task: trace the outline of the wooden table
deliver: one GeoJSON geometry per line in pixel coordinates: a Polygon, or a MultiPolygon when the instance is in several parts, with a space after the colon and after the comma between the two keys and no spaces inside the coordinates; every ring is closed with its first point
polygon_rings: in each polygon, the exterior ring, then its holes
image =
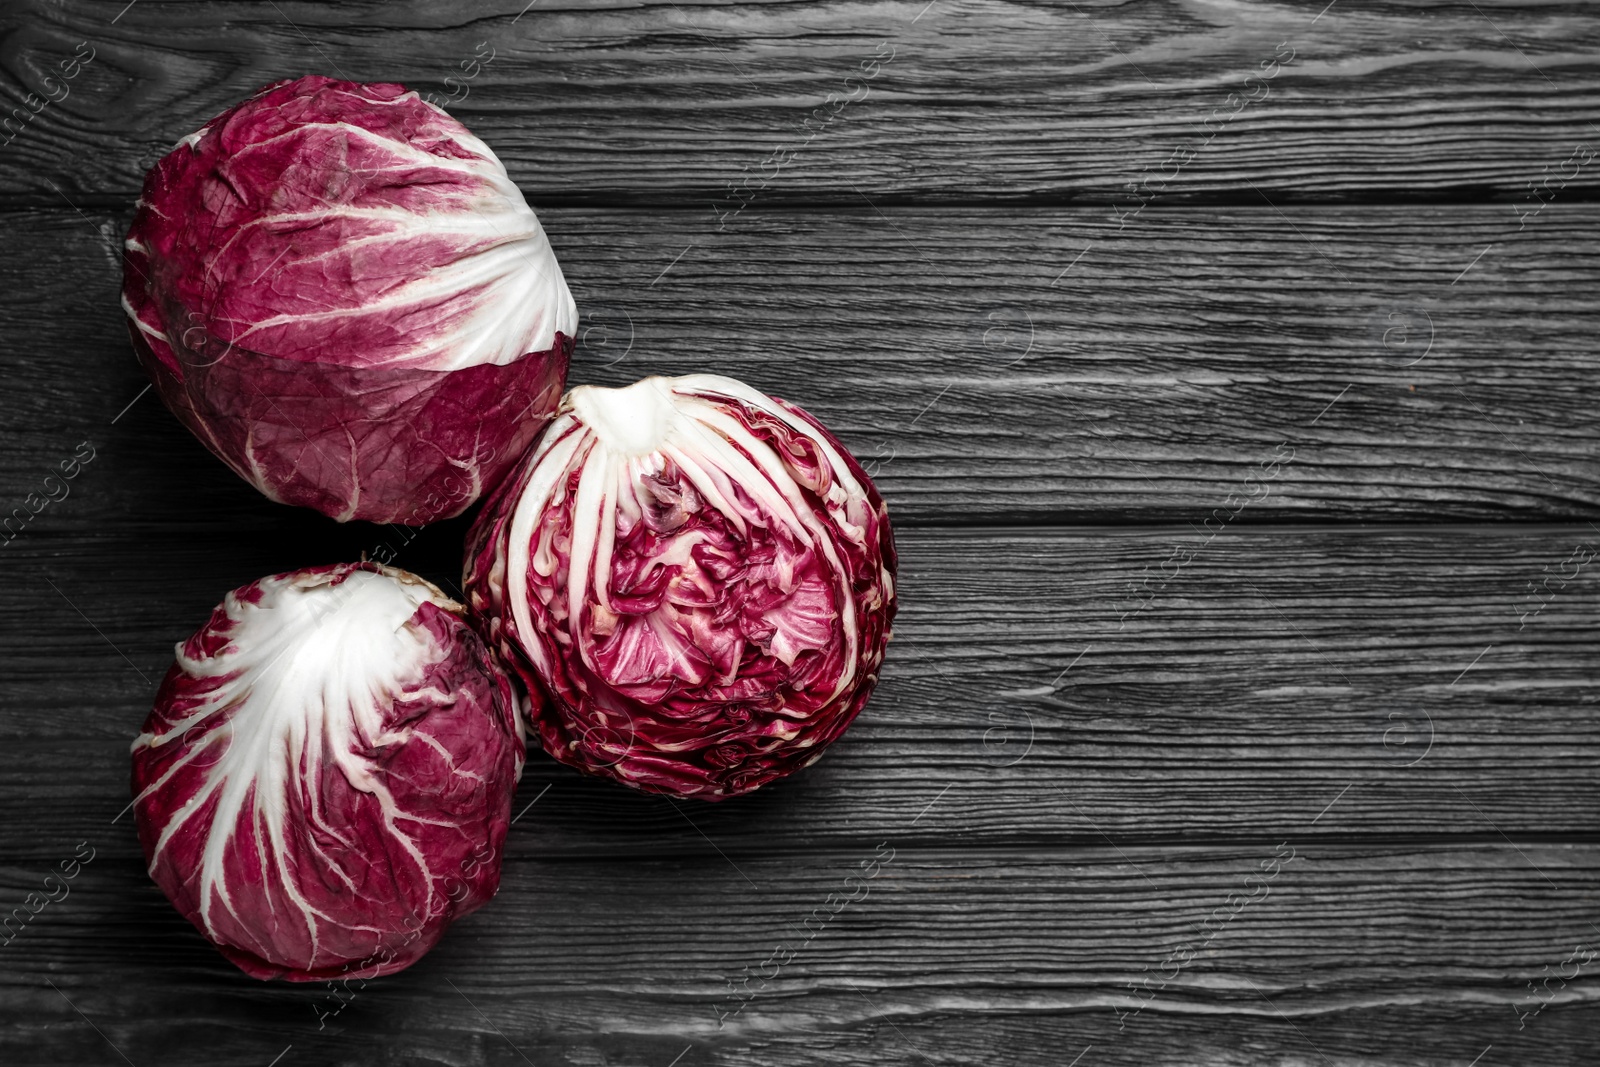
{"type": "MultiPolygon", "coordinates": [[[[92,854],[70,888],[0,949],[0,1060],[7,1064],[753,1064],[1575,1064],[1600,1062],[1600,576],[1600,389],[1599,16],[1581,3],[912,0],[908,3],[227,2],[20,0],[1,14],[6,108],[87,41],[94,59],[0,151],[3,508],[15,507],[86,440],[94,460],[4,548],[0,811],[0,912],[20,904],[61,861],[92,854]],[[586,321],[572,381],[620,384],[648,373],[725,372],[801,403],[828,422],[876,474],[900,530],[903,602],[881,689],[849,734],[813,769],[746,799],[714,806],[640,797],[533,756],[522,781],[500,896],[410,971],[349,994],[245,979],[204,943],[148,880],[126,809],[129,748],[172,652],[226,590],[272,571],[354,558],[392,535],[270,505],[221,466],[147,393],[118,311],[119,249],[143,170],[174,141],[262,83],[311,71],[431,90],[500,153],[548,229],[586,321]],[[845,874],[877,856],[868,895],[831,914],[845,874]]],[[[398,560],[441,583],[456,580],[462,521],[431,527],[398,560]]]]}

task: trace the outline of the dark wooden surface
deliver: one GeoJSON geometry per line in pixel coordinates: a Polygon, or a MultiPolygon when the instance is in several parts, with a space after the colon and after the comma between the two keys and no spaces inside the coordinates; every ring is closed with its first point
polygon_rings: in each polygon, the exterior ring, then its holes
{"type": "MultiPolygon", "coordinates": [[[[76,94],[44,112],[30,136],[0,157],[0,186],[52,201],[61,190],[95,196],[136,192],[144,166],[173,142],[266,81],[310,71],[461,95],[443,82],[484,42],[496,52],[453,109],[486,138],[534,199],[692,204],[698,211],[780,144],[795,144],[804,116],[831,92],[856,97],[761,195],[793,205],[855,201],[854,185],[883,197],[966,203],[984,199],[1115,200],[1146,165],[1156,172],[1173,149],[1205,139],[1199,125],[1237,89],[1257,97],[1218,129],[1217,139],[1185,167],[1170,196],[1258,201],[1252,186],[1306,200],[1467,197],[1512,201],[1600,123],[1600,27],[1585,3],[1342,1],[1319,19],[1324,4],[1098,0],[1050,2],[935,0],[635,4],[541,0],[518,18],[527,0],[348,2],[143,1],[111,26],[126,0],[12,0],[12,83],[38,87],[37,74],[86,38],[99,49],[76,94]],[[1243,82],[1279,54],[1291,58],[1265,90],[1243,82]],[[893,54],[865,87],[846,83],[866,57],[893,54]]],[[[1587,170],[1576,187],[1593,192],[1597,178],[1587,170]]]]}
{"type": "MultiPolygon", "coordinates": [[[[1600,1062],[1600,557],[1540,604],[1528,590],[1600,548],[1597,163],[1530,196],[1580,146],[1600,151],[1600,14],[1575,3],[1033,3],[621,4],[231,3],[27,0],[0,11],[0,96],[12,107],[84,39],[97,58],[0,153],[1,488],[9,511],[85,440],[96,458],[0,555],[0,913],[85,842],[96,858],[0,954],[0,1061],[9,1064],[677,1064],[1590,1064],[1600,1062]],[[500,153],[541,214],[585,316],[573,381],[618,384],[646,374],[717,369],[802,403],[828,421],[875,472],[901,531],[903,604],[881,689],[850,733],[815,768],[742,801],[707,807],[638,796],[531,757],[499,896],[410,972],[362,988],[342,1010],[326,988],[253,983],[222,962],[149,884],[127,816],[127,751],[172,651],[227,589],[274,570],[352,558],[395,536],[266,504],[198,446],[144,389],[117,311],[118,247],[142,169],[169,143],[264,81],[316,71],[435,90],[483,40],[497,55],[453,109],[500,153]],[[1287,41],[1295,58],[1208,143],[1200,123],[1287,41]],[[865,58],[893,50],[864,95],[812,137],[801,123],[865,58]],[[802,141],[798,157],[719,228],[734,183],[802,141]],[[864,897],[807,926],[864,860],[887,855],[864,897]],[[1267,463],[1293,455],[1222,530],[1202,526],[1267,463]],[[1164,186],[1127,189],[1184,149],[1195,153],[1164,186]]],[[[462,522],[425,530],[397,560],[447,585],[456,578],[462,522]]]]}

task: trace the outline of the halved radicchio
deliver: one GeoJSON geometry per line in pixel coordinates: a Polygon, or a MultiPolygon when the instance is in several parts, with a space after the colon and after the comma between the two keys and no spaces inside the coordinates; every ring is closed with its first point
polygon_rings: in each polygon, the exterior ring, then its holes
{"type": "Polygon", "coordinates": [[[253,977],[298,980],[386,974],[406,968],[432,947],[450,922],[487,902],[498,889],[502,845],[524,753],[511,684],[462,617],[463,609],[429,583],[404,571],[367,563],[318,567],[267,577],[230,593],[204,626],[180,646],[132,755],[137,828],[152,877],[182,914],[230,960],[253,977]]]}
{"type": "Polygon", "coordinates": [[[419,525],[459,514],[509,472],[552,413],[563,389],[578,313],[545,233],[495,154],[459,122],[400,85],[356,83],[312,76],[270,85],[185,138],[149,172],[125,246],[123,302],[135,351],[168,407],[217,457],[274,501],[313,508],[334,518],[419,525]]]}
{"type": "Polygon", "coordinates": [[[574,388],[535,449],[485,506],[469,536],[465,583],[475,620],[534,695],[532,725],[547,752],[560,761],[648,792],[716,800],[748,792],[815,761],[860,712],[876,682],[895,610],[895,551],[886,506],[860,466],[828,431],[803,410],[723,376],[648,378],[624,389],[574,388]]]}

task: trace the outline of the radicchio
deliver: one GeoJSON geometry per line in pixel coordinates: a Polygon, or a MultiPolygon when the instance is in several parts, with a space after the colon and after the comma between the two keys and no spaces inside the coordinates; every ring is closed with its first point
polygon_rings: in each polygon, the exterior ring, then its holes
{"type": "Polygon", "coordinates": [[[462,616],[464,609],[429,583],[404,571],[365,562],[313,568],[267,577],[230,593],[204,626],[180,646],[133,752],[134,809],[150,874],[180,912],[230,960],[253,977],[302,981],[342,976],[372,977],[404,969],[432,947],[450,922],[487,902],[498,889],[501,853],[524,752],[511,683],[462,616]]]}
{"type": "Polygon", "coordinates": [[[859,464],[831,434],[803,410],[727,377],[648,378],[624,389],[574,388],[535,449],[487,503],[469,535],[465,584],[476,621],[533,694],[532,730],[555,759],[648,792],[716,800],[748,792],[815,761],[860,712],[876,682],[895,610],[895,549],[885,505],[859,464]]]}
{"type": "Polygon", "coordinates": [[[575,305],[542,227],[492,151],[455,119],[396,84],[360,84],[310,76],[269,86],[185,138],[149,172],[125,246],[123,302],[136,352],[169,408],[217,456],[273,500],[313,508],[334,518],[419,525],[458,514],[498,483],[546,423],[561,395],[577,320],[575,305]]]}

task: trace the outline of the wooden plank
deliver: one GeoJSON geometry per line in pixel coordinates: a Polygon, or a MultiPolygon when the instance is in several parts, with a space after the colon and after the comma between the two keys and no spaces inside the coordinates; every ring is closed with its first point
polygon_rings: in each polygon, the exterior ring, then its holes
{"type": "MultiPolygon", "coordinates": [[[[1600,518],[1600,433],[1586,399],[1600,386],[1593,295],[1600,273],[1591,248],[1600,206],[1554,204],[1518,234],[1508,208],[1462,207],[1152,210],[1106,241],[1093,214],[1077,210],[898,210],[749,216],[720,236],[696,216],[566,208],[542,213],[585,316],[572,381],[623,384],[649,373],[729,373],[811,408],[870,466],[901,526],[945,522],[1199,522],[1251,495],[1235,523],[1336,516],[1367,519],[1600,518]]],[[[17,445],[0,460],[0,483],[17,502],[84,438],[100,448],[101,489],[73,501],[75,521],[228,530],[268,520],[253,492],[201,449],[149,395],[129,348],[117,299],[122,214],[62,210],[6,214],[13,253],[0,272],[13,297],[0,310],[0,343],[20,354],[0,414],[17,445]]]]}
{"type": "MultiPolygon", "coordinates": [[[[1518,201],[1594,135],[1600,116],[1600,22],[1580,3],[1395,3],[1302,5],[1085,0],[1081,3],[866,2],[525,5],[521,0],[469,0],[446,9],[416,0],[383,4],[144,3],[118,16],[118,4],[29,1],[8,6],[6,106],[32,108],[53,97],[0,155],[0,189],[54,202],[58,192],[132,194],[146,166],[176,140],[267,82],[310,72],[403,83],[459,100],[451,108],[503,156],[515,178],[539,199],[738,206],[729,185],[764,202],[841,202],[856,184],[885,199],[1068,199],[1133,205],[1127,183],[1164,200],[1211,200],[1268,194],[1300,197],[1491,196],[1518,201]],[[85,40],[95,55],[72,82],[44,81],[85,40]]],[[[1564,197],[1595,194],[1592,167],[1548,187],[1564,197]]]]}
{"type": "MultiPolygon", "coordinates": [[[[1207,544],[1187,530],[902,531],[901,611],[878,693],[849,733],[818,764],[785,783],[732,803],[675,805],[571,772],[535,754],[522,783],[518,807],[539,801],[524,821],[537,855],[562,858],[870,847],[875,840],[1009,846],[1242,839],[1291,833],[1337,840],[1397,840],[1419,835],[1499,842],[1501,833],[1594,842],[1600,815],[1600,723],[1593,714],[1600,655],[1593,633],[1600,613],[1600,531],[1583,528],[1290,529],[1227,532],[1207,544]],[[1527,587],[1550,580],[1540,610],[1527,587]]],[[[0,810],[49,809],[57,836],[84,835],[127,805],[127,751],[172,652],[228,589],[275,570],[356,557],[362,545],[315,530],[298,539],[241,530],[237,537],[21,537],[10,546],[0,608],[28,624],[6,637],[0,655],[8,681],[0,705],[7,773],[0,777],[0,810]]],[[[460,529],[400,549],[397,562],[443,582],[454,579],[460,529]]],[[[31,855],[45,837],[36,819],[0,821],[0,855],[31,855]]]]}
{"type": "MultiPolygon", "coordinates": [[[[409,1060],[460,1063],[827,1064],[996,1062],[1064,1065],[1092,1045],[1082,1064],[1270,1062],[1464,1065],[1494,1046],[1482,1063],[1587,1064],[1600,1004],[1592,974],[1600,948],[1593,907],[1600,885],[1598,846],[1333,846],[1273,837],[1237,846],[1007,851],[909,848],[892,836],[849,851],[801,856],[553,861],[538,854],[518,826],[499,899],[455,928],[437,950],[403,975],[351,988],[344,1007],[325,986],[266,985],[242,977],[200,940],[147,883],[126,827],[94,834],[103,846],[66,899],[46,907],[6,949],[0,1048],[8,1063],[115,1062],[112,1046],[132,1063],[264,1066],[288,1047],[295,1063],[388,1064],[399,1047],[409,1060]]],[[[6,870],[0,890],[9,900],[33,889],[33,870],[6,870]]]]}

